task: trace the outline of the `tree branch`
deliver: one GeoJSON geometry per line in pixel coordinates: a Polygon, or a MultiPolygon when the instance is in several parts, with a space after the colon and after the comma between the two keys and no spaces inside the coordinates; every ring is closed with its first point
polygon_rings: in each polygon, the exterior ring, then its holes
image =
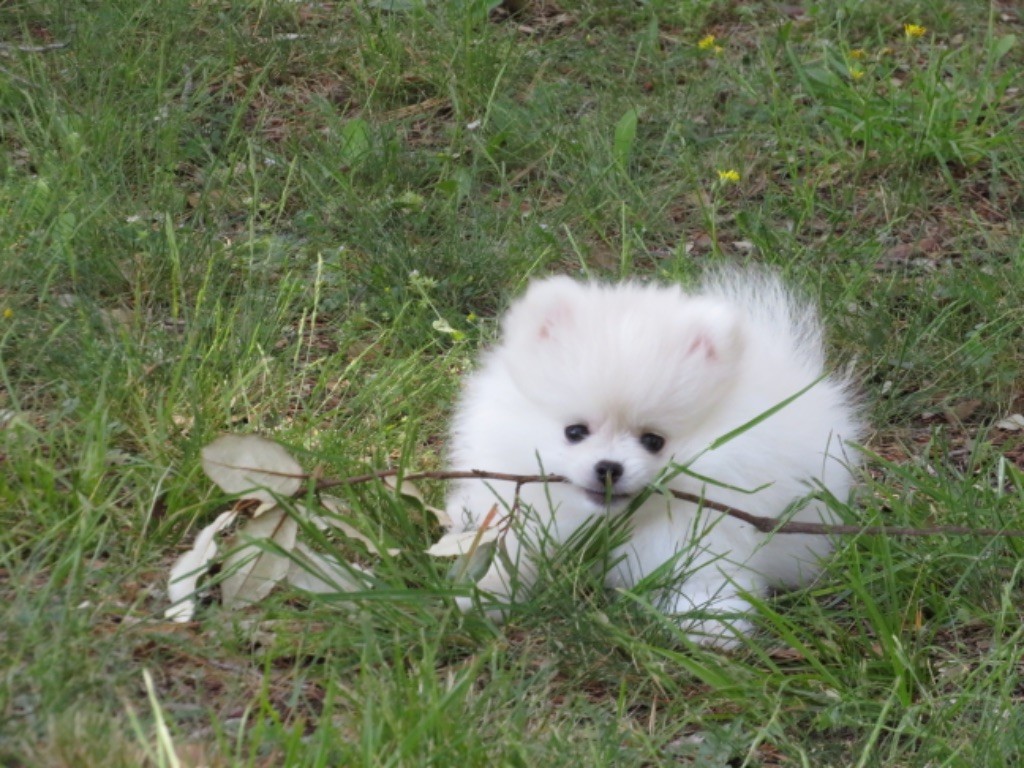
{"type": "MultiPolygon", "coordinates": [[[[870,526],[787,521],[752,514],[740,509],[689,493],[668,489],[673,496],[702,508],[714,510],[747,523],[764,533],[787,534],[822,535],[904,536],[910,537],[940,536],[1024,537],[1024,530],[967,527],[963,526],[933,526],[920,528],[893,526],[870,526]]],[[[432,471],[403,473],[399,470],[384,470],[346,478],[318,480],[316,486],[318,491],[335,487],[361,484],[372,481],[401,476],[402,480],[451,480],[472,479],[514,482],[520,485],[539,482],[556,483],[569,482],[566,478],[556,475],[519,475],[479,470],[457,471],[432,471]]]]}

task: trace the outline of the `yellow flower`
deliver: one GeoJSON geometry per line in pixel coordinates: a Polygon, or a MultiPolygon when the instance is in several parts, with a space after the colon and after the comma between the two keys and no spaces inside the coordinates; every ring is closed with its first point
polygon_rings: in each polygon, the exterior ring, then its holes
{"type": "Polygon", "coordinates": [[[699,50],[710,50],[716,48],[716,36],[712,34],[709,34],[698,41],[697,46],[699,50]]]}
{"type": "Polygon", "coordinates": [[[852,80],[857,81],[863,78],[865,73],[863,69],[854,66],[849,68],[848,73],[852,80]]]}
{"type": "Polygon", "coordinates": [[[3,309],[3,315],[4,319],[11,319],[14,315],[14,310],[8,307],[3,309]]]}
{"type": "Polygon", "coordinates": [[[920,25],[909,23],[904,23],[904,31],[907,38],[919,38],[923,37],[926,31],[925,27],[920,25]]]}
{"type": "Polygon", "coordinates": [[[858,48],[850,51],[849,57],[854,60],[863,60],[866,56],[866,52],[862,49],[858,48]]]}
{"type": "Polygon", "coordinates": [[[725,183],[740,181],[741,177],[738,171],[731,169],[727,169],[725,170],[718,170],[718,175],[719,181],[725,183]]]}

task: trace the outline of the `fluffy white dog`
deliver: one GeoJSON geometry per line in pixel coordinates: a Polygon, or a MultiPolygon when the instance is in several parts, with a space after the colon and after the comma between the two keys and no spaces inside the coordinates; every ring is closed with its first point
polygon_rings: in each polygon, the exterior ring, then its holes
{"type": "MultiPolygon", "coordinates": [[[[501,606],[512,597],[513,585],[528,588],[535,577],[538,551],[564,542],[593,516],[621,514],[651,482],[668,477],[666,485],[767,517],[790,513],[793,520],[833,522],[833,512],[819,499],[804,499],[817,489],[844,501],[850,491],[855,453],[845,450],[845,441],[858,440],[862,431],[846,380],[825,375],[821,328],[815,310],[768,273],[720,272],[693,294],[669,285],[581,283],[562,276],[534,282],[503,318],[503,338],[469,379],[455,414],[450,443],[451,469],[565,476],[570,482],[522,485],[516,507],[518,519],[504,540],[509,558],[496,558],[478,586],[501,606]],[[798,398],[711,451],[714,440],[747,424],[802,391],[798,398]]],[[[832,545],[827,537],[786,534],[768,536],[731,517],[655,492],[632,512],[628,540],[613,555],[607,585],[628,588],[659,569],[668,568],[677,578],[657,595],[659,607],[677,618],[694,641],[728,647],[750,628],[748,594],[759,595],[772,586],[798,586],[814,576],[832,545]]],[[[497,502],[505,518],[516,500],[515,483],[465,479],[452,485],[446,506],[458,530],[478,529],[497,502]]]]}

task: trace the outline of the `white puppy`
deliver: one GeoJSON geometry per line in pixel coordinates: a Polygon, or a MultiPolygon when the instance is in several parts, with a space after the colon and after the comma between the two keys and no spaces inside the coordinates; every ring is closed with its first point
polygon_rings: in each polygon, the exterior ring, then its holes
{"type": "MultiPolygon", "coordinates": [[[[795,297],[773,275],[730,271],[711,278],[699,292],[688,293],[676,286],[582,283],[561,276],[534,282],[503,318],[503,338],[468,381],[455,414],[450,444],[450,467],[519,474],[558,474],[570,482],[522,485],[516,510],[520,523],[504,539],[509,558],[497,558],[478,585],[500,604],[509,601],[513,584],[527,588],[535,578],[537,552],[564,541],[595,515],[623,513],[633,498],[668,470],[668,488],[689,492],[763,516],[782,516],[793,503],[819,488],[844,501],[850,489],[853,453],[845,450],[844,441],[859,439],[862,432],[846,381],[825,375],[820,324],[813,306],[795,297]],[[797,399],[712,451],[711,443],[806,389],[797,399]],[[515,562],[515,575],[503,564],[515,562]]],[[[767,536],[735,519],[656,492],[632,513],[629,540],[615,552],[606,583],[626,589],[665,565],[679,578],[656,597],[661,608],[678,619],[694,640],[726,647],[750,627],[746,594],[761,594],[770,586],[798,586],[816,574],[831,545],[828,537],[786,534],[767,536]]],[[[516,500],[515,483],[465,479],[452,485],[446,506],[458,529],[476,530],[497,502],[505,518],[516,500]]],[[[829,506],[812,498],[793,512],[791,520],[833,521],[829,506]]]]}

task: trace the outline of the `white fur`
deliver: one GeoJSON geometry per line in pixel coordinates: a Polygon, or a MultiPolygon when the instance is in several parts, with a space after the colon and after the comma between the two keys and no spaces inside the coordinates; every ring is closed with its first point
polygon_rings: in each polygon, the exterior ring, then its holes
{"type": "MultiPolygon", "coordinates": [[[[469,378],[455,415],[450,444],[450,467],[522,474],[546,473],[566,476],[572,483],[523,485],[519,500],[534,512],[525,535],[562,543],[592,516],[619,512],[673,461],[718,482],[746,490],[767,486],[753,495],[705,483],[679,473],[667,485],[765,516],[777,516],[819,484],[843,501],[850,491],[852,453],[844,450],[844,441],[858,439],[862,432],[845,381],[823,377],[824,360],[820,327],[813,307],[795,298],[775,277],[759,272],[728,272],[712,277],[698,293],[686,293],[677,286],[581,283],[562,276],[534,282],[504,317],[502,341],[484,357],[478,371],[469,378]],[[704,452],[715,439],[737,428],[815,382],[819,382],[792,403],[715,450],[704,452]],[[595,466],[601,461],[620,463],[623,473],[612,489],[616,497],[608,505],[595,466]],[[654,454],[638,441],[645,432],[663,436],[665,446],[654,454]],[[566,439],[565,427],[586,424],[590,435],[575,444],[566,439]]],[[[767,537],[743,522],[655,493],[633,514],[630,539],[606,579],[611,586],[628,588],[670,560],[682,583],[662,593],[660,603],[698,641],[727,647],[750,627],[745,593],[761,594],[770,586],[797,586],[815,575],[832,545],[827,537],[783,534],[767,537]]],[[[510,508],[516,492],[513,483],[469,480],[453,484],[446,506],[458,529],[478,529],[496,502],[510,508]]],[[[498,559],[478,585],[500,602],[509,600],[512,581],[528,588],[536,568],[514,535],[505,540],[518,572],[513,580],[498,559]]],[[[832,521],[832,512],[814,500],[795,513],[794,520],[832,521]]]]}

